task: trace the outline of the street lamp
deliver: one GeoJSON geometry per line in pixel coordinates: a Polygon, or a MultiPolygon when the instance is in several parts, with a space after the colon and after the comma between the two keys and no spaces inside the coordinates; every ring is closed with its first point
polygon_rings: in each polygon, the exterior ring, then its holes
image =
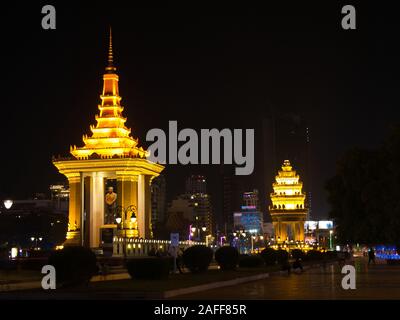
{"type": "Polygon", "coordinates": [[[125,208],[121,206],[117,206],[116,210],[117,214],[116,221],[117,223],[124,232],[124,236],[123,249],[124,260],[126,261],[127,257],[126,248],[126,228],[125,223],[128,215],[130,212],[131,216],[130,220],[132,223],[136,222],[136,206],[132,205],[129,206],[125,208]]]}
{"type": "Polygon", "coordinates": [[[38,249],[38,241],[42,241],[44,239],[41,237],[31,237],[30,239],[33,243],[35,240],[35,245],[34,250],[38,249]]]}
{"type": "Polygon", "coordinates": [[[3,205],[4,203],[4,207],[7,209],[10,209],[12,207],[13,203],[13,201],[8,199],[6,200],[4,200],[3,205]]]}
{"type": "Polygon", "coordinates": [[[333,230],[331,230],[329,231],[330,235],[330,249],[332,250],[333,249],[332,238],[333,230]]]}
{"type": "Polygon", "coordinates": [[[254,249],[254,241],[256,237],[255,236],[251,236],[251,253],[253,253],[254,249]]]}

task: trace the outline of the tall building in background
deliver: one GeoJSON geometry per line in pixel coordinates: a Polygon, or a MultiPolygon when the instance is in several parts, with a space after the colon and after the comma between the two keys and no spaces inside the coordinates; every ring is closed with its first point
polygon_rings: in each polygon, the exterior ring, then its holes
{"type": "Polygon", "coordinates": [[[258,191],[257,189],[252,190],[254,191],[248,192],[244,192],[243,195],[243,202],[244,206],[249,206],[254,207],[259,211],[260,211],[258,191]]]}
{"type": "Polygon", "coordinates": [[[240,211],[233,213],[234,231],[239,230],[243,230],[250,233],[262,235],[264,222],[263,215],[259,208],[259,203],[258,190],[254,189],[253,191],[249,192],[242,192],[242,198],[243,204],[240,211]]]}
{"type": "Polygon", "coordinates": [[[201,175],[192,175],[186,179],[186,194],[206,194],[207,192],[207,185],[205,177],[201,175]]]}
{"type": "MultiPolygon", "coordinates": [[[[307,208],[312,212],[311,191],[312,193],[309,150],[310,146],[310,129],[304,117],[297,113],[293,112],[289,112],[282,108],[278,109],[270,106],[270,112],[269,116],[263,119],[263,149],[264,155],[263,159],[264,167],[264,178],[268,201],[269,199],[269,194],[273,192],[272,185],[276,172],[279,168],[282,159],[289,159],[296,164],[296,168],[302,173],[302,178],[304,186],[307,191],[306,204],[307,208]]],[[[272,204],[269,200],[268,207],[272,204]]]]}
{"type": "Polygon", "coordinates": [[[218,215],[217,219],[217,230],[226,235],[230,233],[234,230],[234,226],[233,213],[240,211],[243,204],[243,194],[246,189],[246,185],[244,182],[244,176],[239,176],[235,175],[235,171],[233,167],[227,165],[223,165],[220,172],[221,178],[221,184],[222,188],[221,197],[220,201],[222,201],[221,209],[222,213],[218,215]]]}
{"type": "Polygon", "coordinates": [[[189,199],[185,195],[181,195],[174,199],[168,207],[167,214],[165,221],[165,226],[169,232],[179,233],[181,239],[188,239],[189,233],[191,232],[189,229],[195,218],[194,208],[189,199]]]}
{"type": "Polygon", "coordinates": [[[211,202],[211,198],[209,194],[207,194],[207,187],[206,178],[201,175],[191,175],[186,182],[186,196],[189,200],[194,209],[194,215],[195,213],[194,221],[197,225],[197,227],[201,228],[205,227],[208,234],[213,234],[213,218],[211,202]]]}
{"type": "Polygon", "coordinates": [[[196,228],[192,239],[205,241],[205,236],[212,235],[214,231],[212,210],[211,203],[211,198],[207,191],[206,184],[207,186],[206,178],[201,175],[191,175],[186,181],[186,188],[185,193],[180,195],[174,199],[168,207],[166,225],[169,230],[178,232],[181,234],[187,234],[190,227],[196,228]]]}
{"type": "Polygon", "coordinates": [[[166,211],[167,207],[166,200],[166,181],[165,176],[162,174],[152,180],[151,189],[152,216],[152,224],[154,225],[158,223],[163,223],[165,219],[166,211]]]}
{"type": "Polygon", "coordinates": [[[307,212],[305,201],[305,195],[303,192],[303,185],[298,174],[293,169],[289,161],[290,160],[285,160],[273,184],[273,191],[270,196],[272,205],[269,207],[273,223],[274,231],[277,242],[294,241],[305,241],[304,230],[304,224],[306,220],[307,212]]]}
{"type": "Polygon", "coordinates": [[[51,196],[51,200],[53,203],[55,210],[66,213],[68,213],[69,201],[69,194],[70,194],[68,186],[67,186],[63,184],[59,184],[55,185],[50,185],[49,190],[50,188],[51,196]]]}

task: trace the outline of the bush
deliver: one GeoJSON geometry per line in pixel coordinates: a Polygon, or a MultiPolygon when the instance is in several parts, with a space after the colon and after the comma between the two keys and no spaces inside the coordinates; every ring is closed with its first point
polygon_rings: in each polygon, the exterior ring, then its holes
{"type": "Polygon", "coordinates": [[[260,267],[264,265],[264,261],[262,257],[258,255],[252,255],[250,256],[242,256],[239,260],[239,267],[244,268],[253,268],[260,267]]]}
{"type": "Polygon", "coordinates": [[[280,265],[284,265],[288,264],[289,259],[289,255],[287,251],[286,250],[278,249],[280,250],[276,250],[276,259],[278,264],[280,265]]]}
{"type": "Polygon", "coordinates": [[[271,248],[266,248],[261,252],[261,256],[267,266],[275,265],[276,263],[276,250],[275,250],[271,248]]]}
{"type": "Polygon", "coordinates": [[[84,284],[88,284],[92,276],[96,274],[98,270],[96,263],[96,256],[90,249],[77,246],[70,246],[57,251],[53,251],[48,260],[48,264],[53,265],[56,270],[56,277],[57,285],[65,286],[76,286],[84,284]]]}
{"type": "Polygon", "coordinates": [[[211,263],[213,256],[213,251],[209,248],[205,246],[201,245],[196,245],[186,249],[183,253],[183,256],[182,256],[184,264],[192,273],[203,272],[207,270],[210,263],[211,263]]]}
{"type": "Polygon", "coordinates": [[[305,254],[302,250],[298,249],[293,249],[291,252],[292,257],[296,260],[299,259],[305,260],[304,259],[305,254]]]}
{"type": "Polygon", "coordinates": [[[215,259],[222,270],[232,270],[236,269],[239,259],[239,253],[237,249],[233,247],[229,246],[223,246],[218,249],[215,253],[215,259]]]}
{"type": "Polygon", "coordinates": [[[319,261],[323,259],[323,253],[317,250],[310,250],[309,252],[308,250],[306,257],[308,261],[319,261]]]}
{"type": "Polygon", "coordinates": [[[330,260],[334,260],[338,259],[338,252],[336,251],[328,251],[325,253],[326,259],[330,260]]]}
{"type": "Polygon", "coordinates": [[[163,279],[168,278],[171,267],[171,260],[173,264],[173,259],[168,257],[167,258],[163,257],[140,257],[138,258],[132,258],[127,261],[127,269],[130,276],[134,279],[163,279]]]}

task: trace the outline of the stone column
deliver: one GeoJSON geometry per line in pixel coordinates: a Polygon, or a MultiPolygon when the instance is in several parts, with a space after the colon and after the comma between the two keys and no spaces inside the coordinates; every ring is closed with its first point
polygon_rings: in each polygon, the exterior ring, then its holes
{"type": "MultiPolygon", "coordinates": [[[[133,175],[121,174],[117,173],[117,203],[125,209],[132,205],[136,207],[136,215],[137,217],[138,205],[138,175],[133,175]]],[[[137,236],[137,222],[133,223],[131,221],[132,212],[128,212],[125,218],[124,225],[127,229],[126,237],[132,237],[137,236]]]]}
{"type": "Polygon", "coordinates": [[[147,239],[151,238],[151,191],[150,186],[151,180],[151,176],[140,174],[138,181],[138,211],[137,220],[139,232],[139,236],[143,238],[147,239]]]}
{"type": "Polygon", "coordinates": [[[69,194],[69,214],[67,238],[65,245],[81,245],[81,237],[80,233],[81,227],[81,207],[82,203],[81,180],[80,173],[75,173],[68,176],[70,196],[69,194]]]}
{"type": "Polygon", "coordinates": [[[104,199],[105,195],[104,186],[104,174],[97,172],[93,172],[91,178],[90,189],[90,214],[89,221],[90,243],[90,247],[99,247],[100,243],[100,229],[104,222],[104,199]]]}
{"type": "Polygon", "coordinates": [[[298,223],[299,227],[299,239],[297,240],[301,241],[305,241],[304,228],[304,221],[301,221],[298,223]]]}
{"type": "Polygon", "coordinates": [[[281,222],[280,220],[280,234],[281,242],[287,241],[286,240],[286,239],[288,236],[287,230],[288,226],[288,224],[284,222],[281,222]]]}

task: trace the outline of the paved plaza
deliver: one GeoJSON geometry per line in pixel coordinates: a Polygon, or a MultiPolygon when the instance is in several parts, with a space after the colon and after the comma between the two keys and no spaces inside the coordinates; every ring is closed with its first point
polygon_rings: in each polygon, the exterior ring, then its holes
{"type": "Polygon", "coordinates": [[[377,261],[377,264],[369,266],[365,258],[357,258],[350,264],[354,264],[356,269],[356,290],[344,290],[341,286],[341,282],[344,275],[340,274],[341,269],[337,264],[325,266],[327,268],[320,267],[309,269],[300,274],[274,274],[264,280],[249,283],[235,286],[221,288],[178,297],[180,299],[294,299],[400,299],[400,266],[388,266],[384,261],[377,261]]]}

